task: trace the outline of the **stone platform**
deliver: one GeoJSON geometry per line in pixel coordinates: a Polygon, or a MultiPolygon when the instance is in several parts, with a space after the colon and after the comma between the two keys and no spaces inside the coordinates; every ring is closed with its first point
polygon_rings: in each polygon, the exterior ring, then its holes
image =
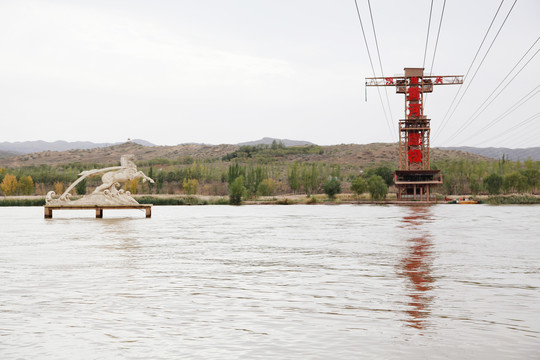
{"type": "Polygon", "coordinates": [[[132,204],[128,205],[102,205],[104,206],[90,205],[86,206],[82,205],[44,205],[44,218],[53,218],[53,210],[96,210],[96,218],[103,218],[103,210],[106,209],[144,209],[146,214],[146,218],[150,218],[152,205],[150,204],[132,204]]]}

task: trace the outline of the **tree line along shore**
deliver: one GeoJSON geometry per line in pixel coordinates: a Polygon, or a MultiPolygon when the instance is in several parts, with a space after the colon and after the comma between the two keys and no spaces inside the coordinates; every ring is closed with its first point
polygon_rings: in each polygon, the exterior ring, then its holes
{"type": "MultiPolygon", "coordinates": [[[[239,204],[244,205],[329,205],[352,204],[377,204],[381,205],[390,204],[397,204],[395,194],[389,194],[384,200],[375,200],[367,193],[359,195],[348,193],[350,194],[340,194],[331,199],[326,194],[311,195],[311,196],[288,194],[290,195],[280,195],[268,197],[254,197],[249,199],[245,199],[239,204]]],[[[158,206],[169,206],[226,205],[231,205],[229,196],[178,195],[161,195],[141,194],[134,196],[137,201],[144,204],[152,204],[158,206]]],[[[540,195],[522,194],[509,194],[505,195],[487,195],[465,196],[455,196],[451,199],[456,199],[465,198],[474,200],[481,204],[498,205],[507,205],[540,204],[540,195]]],[[[0,207],[33,206],[41,206],[45,205],[45,196],[37,195],[31,196],[7,196],[0,198],[0,207]]],[[[445,200],[448,198],[438,195],[436,203],[440,204],[443,203],[454,204],[455,202],[445,200]]],[[[73,201],[82,196],[73,196],[73,201]]],[[[412,205],[409,201],[408,205],[412,205]]]]}
{"type": "MultiPolygon", "coordinates": [[[[326,149],[317,145],[288,147],[277,144],[270,145],[242,146],[234,151],[219,157],[197,158],[187,156],[136,161],[137,167],[155,180],[155,184],[141,182],[137,179],[124,184],[124,189],[157,205],[164,204],[247,203],[315,203],[380,202],[390,201],[394,198],[393,175],[396,164],[389,161],[380,161],[362,165],[337,158],[330,160],[323,156],[326,149]]],[[[437,189],[437,200],[466,196],[490,203],[537,203],[540,180],[540,161],[520,161],[477,159],[463,157],[434,159],[431,167],[442,171],[444,184],[437,189]]],[[[115,163],[94,163],[72,162],[63,164],[49,165],[45,164],[0,168],[0,203],[7,204],[39,203],[51,189],[60,195],[85,170],[119,165],[115,163]],[[21,198],[16,196],[34,196],[37,198],[21,198]]],[[[86,179],[76,187],[73,195],[85,195],[101,184],[100,177],[86,179]]]]}

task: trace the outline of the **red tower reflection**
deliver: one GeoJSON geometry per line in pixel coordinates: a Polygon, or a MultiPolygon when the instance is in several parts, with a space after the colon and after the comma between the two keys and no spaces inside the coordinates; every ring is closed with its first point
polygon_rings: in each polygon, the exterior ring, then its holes
{"type": "Polygon", "coordinates": [[[425,329],[426,325],[426,321],[430,313],[430,306],[433,296],[429,295],[434,279],[431,274],[431,267],[433,260],[431,235],[425,228],[425,224],[431,222],[431,207],[415,207],[409,208],[409,214],[403,218],[403,227],[413,235],[408,241],[408,250],[405,257],[401,261],[400,268],[403,274],[409,281],[408,292],[409,300],[407,313],[410,315],[407,321],[408,326],[418,329],[425,329]]]}

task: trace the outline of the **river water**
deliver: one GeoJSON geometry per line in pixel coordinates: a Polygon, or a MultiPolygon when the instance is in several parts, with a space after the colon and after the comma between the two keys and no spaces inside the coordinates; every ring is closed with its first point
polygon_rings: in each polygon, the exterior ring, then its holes
{"type": "Polygon", "coordinates": [[[95,219],[92,211],[56,211],[53,219],[43,219],[43,208],[0,208],[0,359],[347,359],[370,358],[401,359],[483,359],[540,358],[540,206],[439,205],[424,207],[360,205],[268,206],[154,207],[151,220],[138,211],[105,210],[103,219],[95,219]]]}

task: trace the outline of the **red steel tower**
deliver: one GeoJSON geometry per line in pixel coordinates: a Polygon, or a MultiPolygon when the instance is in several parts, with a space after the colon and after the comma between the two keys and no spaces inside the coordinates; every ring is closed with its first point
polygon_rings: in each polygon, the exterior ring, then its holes
{"type": "Polygon", "coordinates": [[[405,68],[405,75],[401,77],[382,77],[366,78],[366,86],[396,86],[396,93],[405,94],[405,118],[399,121],[399,169],[395,171],[394,182],[397,188],[397,199],[401,201],[431,201],[435,198],[431,190],[443,182],[440,170],[431,169],[430,160],[430,120],[424,115],[423,106],[424,94],[432,92],[434,85],[450,85],[463,83],[463,76],[424,76],[424,68],[405,68]]]}

